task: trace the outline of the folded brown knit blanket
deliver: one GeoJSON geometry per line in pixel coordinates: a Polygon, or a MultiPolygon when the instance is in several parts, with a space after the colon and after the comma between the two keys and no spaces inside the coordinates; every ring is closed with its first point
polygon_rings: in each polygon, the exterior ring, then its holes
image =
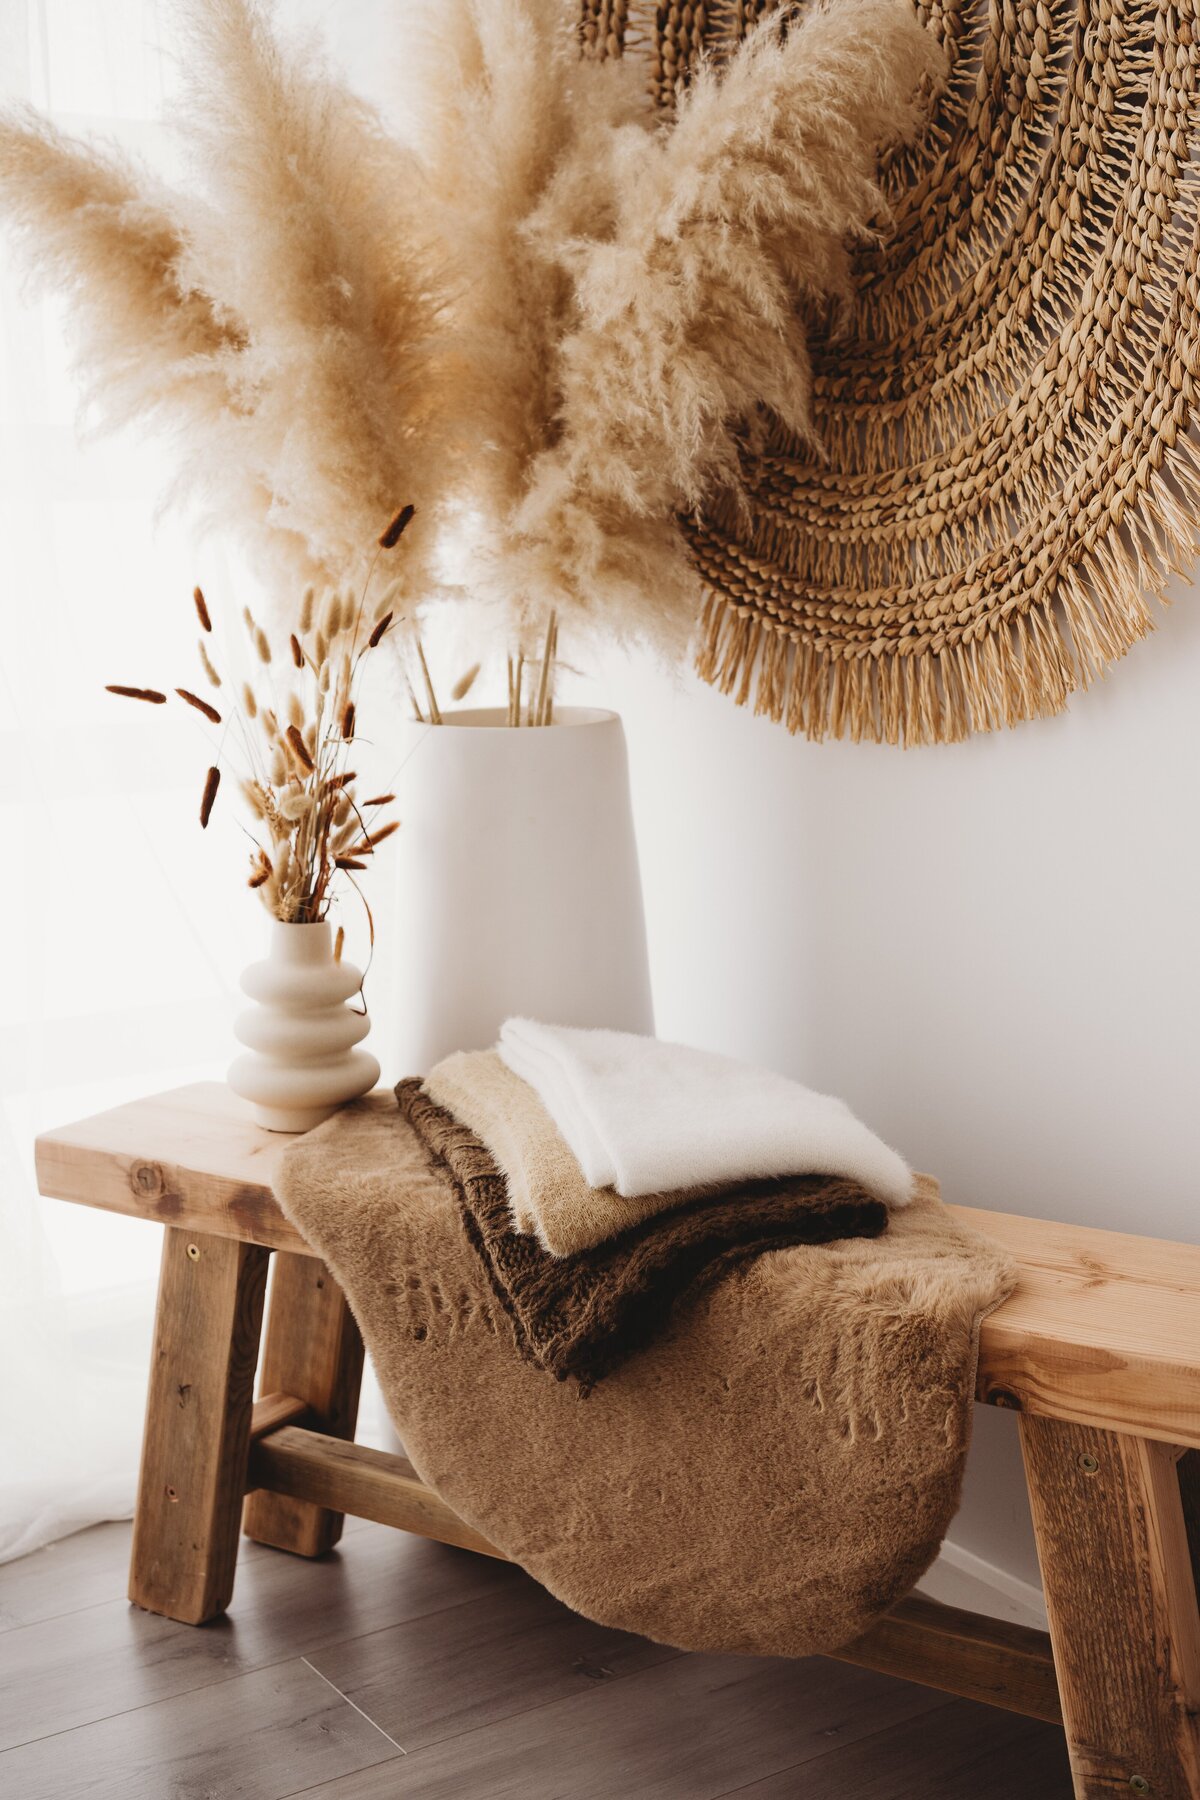
{"type": "Polygon", "coordinates": [[[956,1223],[928,1183],[880,1236],[768,1252],[692,1292],[648,1345],[598,1385],[587,1403],[514,1353],[513,1328],[463,1230],[458,1210],[389,1094],[352,1105],[285,1147],[274,1186],[282,1208],[348,1293],[405,1449],[421,1477],[475,1530],[586,1617],[688,1649],[802,1656],[842,1646],[888,1608],[929,1566],[957,1504],[973,1409],[979,1319],[1013,1287],[1013,1265],[1003,1251],[956,1223]]]}
{"type": "Polygon", "coordinates": [[[561,1379],[575,1378],[584,1394],[661,1329],[681,1295],[770,1249],[879,1234],[887,1227],[887,1208],[854,1183],[831,1176],[785,1178],[693,1200],[641,1222],[572,1257],[557,1257],[514,1227],[505,1179],[480,1139],[425,1092],[419,1079],[402,1081],[395,1090],[401,1113],[419,1135],[433,1170],[443,1176],[455,1196],[469,1238],[484,1265],[495,1294],[512,1318],[520,1353],[561,1379]]]}

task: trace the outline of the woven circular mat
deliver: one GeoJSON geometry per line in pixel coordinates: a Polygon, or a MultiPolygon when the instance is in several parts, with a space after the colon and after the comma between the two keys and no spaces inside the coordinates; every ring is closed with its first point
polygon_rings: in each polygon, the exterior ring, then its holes
{"type": "MultiPolygon", "coordinates": [[[[1062,710],[1068,698],[1153,628],[1152,606],[1172,572],[1192,566],[1200,514],[1200,464],[1190,431],[1200,367],[1198,247],[1200,0],[932,0],[918,9],[949,52],[951,77],[924,142],[892,159],[884,177],[894,217],[884,240],[859,256],[857,298],[849,333],[815,347],[817,421],[828,459],[815,466],[780,429],[747,467],[750,518],[729,497],[685,527],[707,591],[699,663],[705,678],[800,733],[909,744],[947,741],[1062,710]]],[[[728,47],[774,5],[747,0],[581,0],[585,34],[598,52],[643,56],[664,109],[698,55],[728,47]]]]}

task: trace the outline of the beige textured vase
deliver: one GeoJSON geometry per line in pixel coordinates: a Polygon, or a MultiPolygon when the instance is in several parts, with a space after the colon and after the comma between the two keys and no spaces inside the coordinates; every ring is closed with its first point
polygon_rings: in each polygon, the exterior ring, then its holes
{"type": "Polygon", "coordinates": [[[373,1088],[381,1072],[376,1057],[356,1047],[371,1028],[366,1013],[345,1004],[361,988],[361,971],[347,962],[334,960],[331,930],[327,923],[303,924],[274,922],[272,926],[269,957],[248,967],[240,978],[243,990],[256,1004],[239,1015],[233,1029],[247,1049],[228,1069],[229,1087],[252,1104],[257,1123],[279,1132],[304,1132],[331,1115],[337,1107],[373,1088]]]}

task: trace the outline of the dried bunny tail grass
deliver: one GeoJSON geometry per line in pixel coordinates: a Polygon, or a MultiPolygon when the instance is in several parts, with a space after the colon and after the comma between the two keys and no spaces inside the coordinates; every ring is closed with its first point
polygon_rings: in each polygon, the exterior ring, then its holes
{"type": "Polygon", "coordinates": [[[175,692],[185,703],[202,714],[210,723],[219,725],[222,721],[222,716],[218,709],[189,690],[177,686],[175,692]]]}
{"type": "MultiPolygon", "coordinates": [[[[357,577],[399,492],[426,500],[432,528],[440,463],[434,447],[435,373],[433,347],[442,294],[420,171],[410,151],[384,129],[378,116],[334,75],[311,46],[284,45],[272,34],[268,11],[245,0],[185,0],[187,89],[183,123],[207,182],[212,209],[196,232],[196,257],[229,307],[244,321],[248,343],[238,374],[253,403],[245,418],[230,425],[230,480],[271,480],[271,528],[289,534],[321,583],[357,577]]],[[[406,575],[419,582],[433,538],[429,529],[406,560],[406,575]]]]}
{"type": "Polygon", "coordinates": [[[221,773],[219,767],[213,766],[207,772],[201,800],[199,819],[202,828],[207,828],[220,783],[221,773]]]}
{"type": "Polygon", "coordinates": [[[196,585],[193,590],[193,600],[196,612],[203,630],[207,633],[211,633],[213,628],[205,597],[200,586],[196,585]]]}
{"type": "Polygon", "coordinates": [[[481,664],[477,662],[467,669],[453,685],[451,691],[451,699],[457,702],[465,698],[474,684],[481,670],[481,664]]]}
{"type": "Polygon", "coordinates": [[[367,649],[376,648],[391,627],[394,615],[390,610],[375,623],[367,641],[367,649]]]}
{"type": "Polygon", "coordinates": [[[305,589],[298,618],[297,628],[301,636],[307,634],[312,626],[315,601],[315,589],[310,585],[305,589]]]}
{"type": "Polygon", "coordinates": [[[220,689],[222,685],[221,677],[212,661],[204,640],[200,638],[197,642],[198,655],[203,672],[210,683],[215,689],[220,689]]]}
{"type": "Polygon", "coordinates": [[[157,705],[166,703],[167,696],[159,690],[119,684],[106,684],[106,691],[118,696],[137,700],[157,705]]]}
{"type": "Polygon", "coordinates": [[[262,628],[256,628],[254,636],[254,645],[259,661],[268,666],[272,660],[272,653],[269,641],[262,628]]]}
{"type": "Polygon", "coordinates": [[[266,795],[260,783],[251,778],[245,778],[240,782],[241,790],[247,804],[255,816],[259,818],[267,818],[266,795]]]}
{"type": "Polygon", "coordinates": [[[299,729],[303,729],[305,722],[305,714],[303,704],[298,694],[292,692],[288,694],[287,705],[287,711],[289,724],[299,729]]]}
{"type": "Polygon", "coordinates": [[[243,709],[248,720],[254,720],[258,713],[258,703],[254,692],[249,683],[243,683],[241,693],[243,709]]]}
{"type": "Polygon", "coordinates": [[[298,761],[307,772],[315,772],[315,763],[301,730],[296,724],[289,724],[284,735],[286,742],[298,761]]]}
{"type": "Polygon", "coordinates": [[[556,181],[526,234],[537,255],[557,262],[574,287],[579,321],[560,346],[563,440],[538,458],[512,527],[544,585],[542,597],[586,616],[604,592],[606,628],[651,640],[674,653],[696,622],[698,584],[676,577],[651,611],[638,594],[655,593],[681,543],[672,523],[721,488],[740,489],[743,450],[759,436],[765,406],[801,441],[812,445],[811,378],[804,308],[844,299],[848,292],[848,240],[870,233],[884,207],[876,173],[880,144],[911,136],[923,117],[931,80],[943,71],[942,53],[905,0],[839,0],[811,8],[783,33],[779,13],[755,28],[723,68],[702,67],[680,100],[671,131],[612,133],[607,146],[615,210],[610,232],[583,235],[577,230],[574,171],[556,181]]]}
{"type": "Polygon", "coordinates": [[[14,234],[33,285],[66,299],[86,414],[93,427],[107,429],[149,417],[175,428],[200,414],[215,415],[234,402],[223,364],[245,344],[239,324],[196,282],[190,259],[189,230],[199,213],[194,204],[170,193],[147,171],[112,148],[86,144],[63,133],[28,109],[0,116],[0,209],[14,234]]]}

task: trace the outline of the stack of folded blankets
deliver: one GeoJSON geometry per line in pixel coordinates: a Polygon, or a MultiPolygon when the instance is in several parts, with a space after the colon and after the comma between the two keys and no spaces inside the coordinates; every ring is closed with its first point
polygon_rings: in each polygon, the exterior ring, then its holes
{"type": "Polygon", "coordinates": [[[445,1180],[525,1358],[586,1393],[666,1325],[678,1300],[765,1251],[882,1234],[890,1206],[908,1204],[913,1180],[903,1160],[857,1120],[842,1102],[722,1057],[613,1031],[559,1028],[517,1019],[504,1025],[497,1050],[450,1055],[424,1080],[402,1081],[396,1090],[401,1112],[423,1143],[431,1168],[445,1180]]]}
{"type": "Polygon", "coordinates": [[[972,1417],[980,1321],[1014,1285],[1011,1261],[943,1206],[931,1178],[917,1176],[840,1104],[766,1072],[653,1041],[510,1021],[495,1052],[451,1056],[426,1078],[351,1105],[286,1147],[274,1185],[284,1211],[347,1292],[406,1451],[419,1474],[474,1531],[581,1614],[683,1648],[801,1656],[846,1644],[911,1587],[932,1561],[958,1501],[972,1417]]]}

